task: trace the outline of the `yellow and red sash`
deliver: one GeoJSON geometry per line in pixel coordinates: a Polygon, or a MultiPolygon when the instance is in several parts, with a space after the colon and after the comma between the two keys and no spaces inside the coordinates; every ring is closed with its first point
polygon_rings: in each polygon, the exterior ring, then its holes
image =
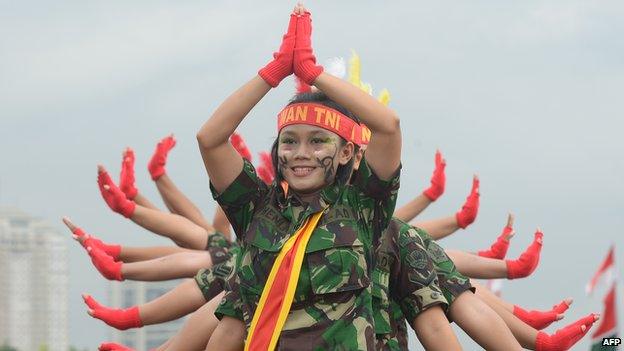
{"type": "Polygon", "coordinates": [[[308,241],[319,220],[322,215],[323,211],[319,211],[308,218],[305,222],[283,246],[274,263],[262,292],[259,302],[253,317],[245,345],[244,351],[259,351],[274,350],[292,303],[308,241]]]}

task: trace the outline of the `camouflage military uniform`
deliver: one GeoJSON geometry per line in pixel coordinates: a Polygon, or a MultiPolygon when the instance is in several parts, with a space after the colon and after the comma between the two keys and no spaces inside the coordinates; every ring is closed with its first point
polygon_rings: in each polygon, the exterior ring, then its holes
{"type": "Polygon", "coordinates": [[[206,301],[209,301],[225,289],[226,283],[236,272],[236,259],[240,253],[240,249],[236,244],[232,244],[228,251],[217,251],[218,254],[224,253],[223,257],[219,254],[218,261],[213,260],[213,264],[211,268],[204,268],[199,270],[195,277],[195,281],[202,292],[206,301]]]}
{"type": "Polygon", "coordinates": [[[399,172],[389,181],[380,181],[363,160],[354,184],[341,186],[334,184],[322,190],[316,200],[305,205],[292,193],[285,197],[279,186],[267,187],[257,176],[252,165],[245,160],[242,172],[223,193],[217,195],[212,186],[213,195],[222,207],[241,242],[241,260],[237,274],[244,321],[249,326],[268,275],[275,259],[284,243],[310,215],[327,207],[308,243],[292,305],[278,342],[277,350],[373,350],[375,342],[373,323],[371,275],[373,256],[372,248],[376,238],[387,225],[394,210],[398,188],[399,172]]]}
{"type": "Polygon", "coordinates": [[[414,227],[414,228],[423,241],[428,254],[435,266],[435,270],[438,277],[439,286],[450,306],[458,296],[467,291],[475,292],[475,288],[470,284],[470,279],[459,272],[450,257],[445,253],[444,249],[437,244],[426,231],[420,228],[414,227]]]}
{"type": "Polygon", "coordinates": [[[213,266],[227,260],[229,257],[228,252],[232,244],[223,234],[219,232],[213,233],[208,235],[206,248],[205,250],[209,252],[213,266]]]}
{"type": "Polygon", "coordinates": [[[373,276],[373,301],[375,317],[375,330],[378,341],[377,350],[407,350],[407,327],[405,321],[405,315],[408,321],[413,321],[420,312],[432,306],[439,305],[446,309],[447,303],[438,284],[438,280],[432,260],[427,253],[423,239],[418,234],[415,228],[397,219],[393,218],[382,236],[378,250],[375,270],[373,276]]]}
{"type": "MultiPolygon", "coordinates": [[[[389,289],[390,303],[384,303],[383,297],[389,294],[374,294],[375,319],[379,350],[407,350],[407,329],[405,315],[410,322],[422,311],[422,301],[426,301],[427,293],[431,293],[430,298],[441,293],[449,306],[462,293],[469,290],[474,291],[469,279],[457,271],[452,261],[443,250],[430,236],[426,231],[408,224],[396,218],[392,218],[380,245],[380,258],[376,270],[383,273],[384,261],[390,262],[390,284],[386,283],[386,279],[378,278],[373,280],[380,286],[378,290],[389,289]],[[422,282],[430,280],[426,273],[430,268],[423,270],[425,266],[429,267],[432,263],[436,278],[436,284],[426,290],[418,289],[422,282]],[[413,298],[419,292],[423,292],[420,298],[413,298]],[[423,249],[428,259],[423,257],[423,249]],[[398,236],[398,246],[395,244],[398,236]]],[[[376,274],[372,277],[383,277],[383,274],[376,274]]]]}

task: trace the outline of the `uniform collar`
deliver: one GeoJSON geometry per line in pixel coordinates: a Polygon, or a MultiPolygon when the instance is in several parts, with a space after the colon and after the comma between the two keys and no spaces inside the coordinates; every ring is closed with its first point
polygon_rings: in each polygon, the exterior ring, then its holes
{"type": "Polygon", "coordinates": [[[310,213],[314,213],[320,211],[336,202],[343,187],[335,182],[334,183],[326,187],[315,195],[307,204],[307,207],[298,195],[291,191],[287,191],[287,187],[279,187],[278,190],[280,194],[278,201],[282,212],[289,212],[287,208],[294,207],[299,207],[303,210],[307,209],[310,213]],[[286,195],[284,196],[285,191],[286,191],[286,195]]]}

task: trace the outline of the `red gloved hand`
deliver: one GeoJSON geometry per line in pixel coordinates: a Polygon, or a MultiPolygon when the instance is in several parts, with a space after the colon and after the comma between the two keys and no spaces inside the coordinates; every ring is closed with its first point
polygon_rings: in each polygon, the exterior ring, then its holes
{"type": "Polygon", "coordinates": [[[293,55],[295,44],[295,39],[297,20],[297,15],[292,12],[287,31],[283,38],[279,51],[273,54],[274,59],[264,67],[258,71],[259,76],[263,78],[267,84],[273,87],[277,87],[282,80],[293,73],[293,55]]]}
{"type": "Polygon", "coordinates": [[[432,201],[436,201],[444,192],[445,188],[445,175],[444,171],[445,169],[446,163],[441,154],[439,150],[437,150],[435,156],[435,168],[431,180],[431,186],[422,193],[432,201]]]}
{"type": "Polygon", "coordinates": [[[113,211],[123,215],[127,218],[131,217],[137,205],[132,201],[127,199],[125,194],[116,186],[103,166],[98,166],[98,185],[102,196],[107,204],[113,211]]]}
{"type": "Polygon", "coordinates": [[[460,228],[465,229],[469,225],[474,222],[476,218],[478,213],[479,203],[479,178],[475,175],[473,179],[473,183],[472,187],[471,192],[461,210],[456,213],[456,217],[457,223],[460,228]]]}
{"type": "Polygon", "coordinates": [[[134,351],[134,349],[129,348],[121,344],[113,343],[103,343],[99,346],[98,351],[134,351]]]}
{"type": "Polygon", "coordinates": [[[587,333],[591,327],[599,318],[599,315],[591,314],[561,329],[557,330],[554,334],[550,335],[543,332],[539,332],[536,339],[536,344],[535,351],[564,351],[569,349],[587,333]]]}
{"type": "Polygon", "coordinates": [[[138,194],[138,190],[135,186],[135,176],[134,171],[135,155],[133,150],[129,147],[124,150],[121,171],[120,176],[119,187],[129,200],[132,200],[138,194]]]}
{"type": "Polygon", "coordinates": [[[553,306],[552,310],[544,311],[536,311],[538,310],[527,311],[516,305],[514,305],[513,314],[523,321],[537,330],[541,330],[547,327],[555,321],[561,320],[563,318],[563,314],[568,308],[571,303],[570,299],[562,301],[560,304],[553,306]]]}
{"type": "Polygon", "coordinates": [[[271,156],[268,152],[262,152],[258,154],[260,155],[261,163],[257,169],[258,175],[263,182],[269,185],[273,182],[275,176],[271,156]]]}
{"type": "Polygon", "coordinates": [[[91,235],[86,233],[80,228],[77,227],[73,230],[74,238],[79,241],[84,248],[90,247],[97,248],[113,258],[116,262],[118,260],[121,249],[121,245],[110,245],[103,242],[97,238],[91,235]]]}
{"type": "Polygon", "coordinates": [[[106,278],[110,280],[122,281],[123,279],[121,270],[123,262],[116,262],[112,257],[108,255],[100,249],[87,246],[87,252],[91,258],[92,262],[98,271],[106,278]]]}
{"type": "Polygon", "coordinates": [[[503,231],[499,236],[494,244],[491,245],[490,249],[481,251],[480,250],[477,254],[482,257],[492,258],[497,259],[504,259],[509,247],[509,243],[512,236],[515,234],[513,230],[513,221],[514,219],[512,214],[509,214],[507,224],[503,231]]]}
{"type": "Polygon", "coordinates": [[[138,306],[134,306],[126,309],[114,309],[106,307],[100,304],[89,295],[83,295],[83,299],[90,309],[87,311],[90,316],[101,320],[110,326],[120,330],[124,330],[132,328],[138,328],[143,326],[140,316],[138,306]]]}
{"type": "Polygon", "coordinates": [[[296,41],[294,53],[294,59],[293,63],[295,75],[308,85],[312,85],[315,80],[323,71],[323,67],[316,64],[316,59],[311,44],[311,38],[312,30],[310,12],[305,12],[303,15],[297,18],[296,33],[296,41]]]}
{"type": "Polygon", "coordinates": [[[173,135],[169,135],[163,139],[158,143],[155,151],[148,165],[148,169],[153,180],[155,181],[162,176],[165,172],[165,167],[167,159],[168,152],[176,145],[176,141],[173,135]]]}
{"type": "Polygon", "coordinates": [[[508,279],[513,279],[526,277],[532,273],[538,267],[542,247],[543,233],[538,229],[535,234],[533,242],[521,256],[516,260],[506,260],[507,272],[508,279]]]}
{"type": "Polygon", "coordinates": [[[249,149],[243,139],[241,135],[235,132],[230,136],[230,142],[239,154],[242,157],[250,162],[252,161],[252,155],[249,149]]]}

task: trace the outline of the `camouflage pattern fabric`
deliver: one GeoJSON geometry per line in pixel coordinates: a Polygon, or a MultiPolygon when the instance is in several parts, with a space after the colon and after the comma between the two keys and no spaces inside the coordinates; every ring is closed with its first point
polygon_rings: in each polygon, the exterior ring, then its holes
{"type": "MultiPolygon", "coordinates": [[[[475,292],[475,288],[470,284],[470,279],[459,272],[453,262],[444,251],[444,249],[437,244],[426,231],[420,228],[414,227],[416,231],[423,241],[428,254],[435,266],[435,270],[438,277],[439,285],[444,295],[450,306],[458,296],[467,291],[475,292]]],[[[447,313],[447,318],[451,320],[447,313]]]]}
{"type": "Polygon", "coordinates": [[[399,184],[399,169],[390,181],[380,181],[363,160],[354,183],[350,185],[331,185],[322,190],[316,199],[305,205],[292,192],[286,196],[280,186],[273,185],[268,187],[258,178],[252,165],[245,160],[242,172],[224,192],[218,195],[212,187],[213,195],[222,207],[241,242],[241,260],[237,274],[244,322],[249,326],[268,275],[276,257],[284,243],[310,215],[327,207],[307,246],[292,306],[277,345],[277,350],[375,350],[375,344],[371,278],[373,263],[373,247],[382,231],[388,224],[394,210],[399,184]]]}
{"type": "Polygon", "coordinates": [[[221,232],[216,232],[208,235],[207,245],[205,250],[209,252],[213,266],[217,265],[229,259],[228,251],[232,244],[221,232]]]}
{"type": "Polygon", "coordinates": [[[232,278],[236,273],[236,260],[240,252],[239,247],[234,244],[230,247],[229,252],[225,250],[225,256],[219,258],[222,262],[218,262],[209,268],[200,269],[196,275],[195,280],[203,295],[207,302],[209,301],[221,292],[225,290],[226,282],[232,278]]]}
{"type": "Polygon", "coordinates": [[[410,323],[424,310],[433,306],[440,305],[446,310],[447,303],[438,284],[438,278],[432,261],[428,256],[423,239],[418,234],[416,228],[395,218],[393,218],[382,236],[378,250],[375,270],[373,274],[373,296],[375,319],[375,331],[378,339],[377,350],[399,350],[407,348],[407,329],[404,315],[410,323]]]}

